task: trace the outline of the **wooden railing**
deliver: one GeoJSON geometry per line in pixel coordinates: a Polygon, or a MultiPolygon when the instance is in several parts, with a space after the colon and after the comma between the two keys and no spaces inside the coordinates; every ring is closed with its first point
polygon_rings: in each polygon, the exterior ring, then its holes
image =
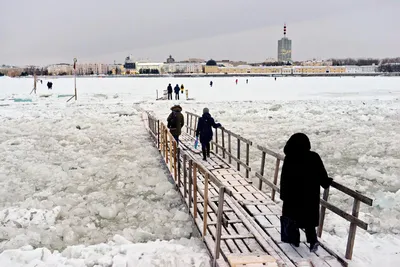
{"type": "Polygon", "coordinates": [[[197,162],[188,154],[179,148],[176,141],[171,134],[165,124],[160,122],[151,114],[147,113],[149,130],[166,163],[168,168],[174,179],[175,184],[179,191],[183,191],[183,197],[187,204],[189,214],[192,214],[195,221],[198,225],[202,224],[202,230],[201,232],[203,240],[207,237],[208,224],[207,219],[208,209],[210,208],[217,214],[216,229],[216,233],[214,237],[215,247],[213,253],[213,266],[216,266],[217,261],[220,257],[221,249],[222,226],[228,227],[228,222],[223,216],[223,211],[225,199],[225,194],[232,196],[232,192],[227,188],[209,171],[201,164],[197,162]],[[198,194],[204,200],[203,217],[200,221],[198,215],[199,211],[198,204],[198,194]],[[209,185],[218,189],[218,203],[209,196],[209,185]],[[204,177],[204,186],[202,191],[197,185],[198,177],[200,174],[204,177]]]}
{"type": "MultiPolygon", "coordinates": [[[[330,188],[324,190],[320,210],[320,218],[318,230],[318,236],[322,237],[326,208],[351,223],[350,224],[349,232],[345,255],[346,259],[352,259],[355,238],[357,226],[367,231],[369,225],[358,218],[360,206],[361,202],[372,207],[373,200],[345,186],[333,181],[331,187],[348,196],[353,198],[353,205],[351,215],[328,201],[329,198],[330,188]]],[[[229,164],[232,159],[237,162],[237,168],[240,172],[240,166],[244,166],[246,170],[246,177],[248,178],[251,171],[249,164],[249,157],[250,147],[253,146],[253,142],[222,127],[214,131],[216,132],[213,142],[215,152],[224,158],[229,157],[229,164]],[[242,142],[246,144],[246,162],[243,162],[240,157],[240,146],[242,142]],[[236,138],[237,142],[237,158],[232,153],[232,138],[236,138]],[[221,138],[218,137],[218,130],[221,132],[221,138]],[[227,136],[228,143],[226,147],[225,141],[227,136]]],[[[271,188],[271,199],[275,200],[276,193],[280,193],[279,182],[279,172],[281,164],[284,160],[284,156],[260,145],[256,145],[257,149],[261,152],[261,164],[260,171],[254,173],[259,180],[259,188],[261,191],[263,182],[271,188]],[[275,164],[274,173],[272,181],[265,176],[265,164],[267,155],[271,156],[275,158],[275,164]]],[[[161,140],[158,141],[164,143],[158,147],[163,151],[170,141],[175,142],[172,136],[164,126],[160,127],[160,123],[152,117],[153,122],[149,122],[152,126],[153,136],[157,137],[157,129],[160,129],[161,140]]],[[[190,112],[186,112],[187,116],[186,127],[188,134],[195,136],[199,116],[190,112]]],[[[210,172],[208,175],[219,188],[224,188],[210,172]]],[[[199,168],[197,164],[197,173],[199,169],[205,172],[209,172],[204,168],[199,168]]],[[[324,246],[324,248],[334,254],[335,253],[324,246]]],[[[166,158],[167,154],[163,153],[166,158]]]]}
{"type": "MultiPolygon", "coordinates": [[[[349,222],[350,222],[350,226],[345,256],[348,259],[352,259],[353,250],[357,227],[366,230],[368,229],[368,224],[358,218],[360,206],[361,202],[369,206],[372,206],[373,200],[345,186],[333,181],[331,187],[324,190],[322,200],[321,198],[320,217],[318,232],[318,236],[321,237],[322,235],[326,210],[327,209],[338,215],[349,222]],[[328,201],[330,190],[330,188],[334,188],[339,191],[353,198],[353,204],[352,213],[350,214],[334,205],[328,201]]],[[[284,161],[284,156],[259,145],[256,147],[262,152],[261,159],[261,167],[259,172],[255,172],[260,181],[260,190],[263,182],[272,189],[271,194],[272,201],[274,200],[276,192],[280,194],[280,190],[278,180],[280,165],[280,163],[284,161]],[[271,181],[264,176],[264,172],[266,157],[267,155],[274,157],[276,161],[273,180],[271,181]]]]}
{"type": "MultiPolygon", "coordinates": [[[[213,136],[214,140],[211,141],[211,149],[215,151],[216,154],[221,153],[223,158],[227,158],[230,165],[232,160],[236,162],[237,170],[240,171],[242,166],[245,170],[246,174],[246,178],[248,178],[251,171],[251,168],[249,164],[250,146],[251,148],[253,142],[223,127],[221,127],[214,130],[215,134],[213,136]],[[245,146],[245,161],[242,160],[241,155],[241,148],[243,143],[245,146]],[[232,142],[237,146],[233,149],[232,148],[232,142]],[[235,156],[232,150],[236,151],[236,155],[235,156]]],[[[188,134],[195,136],[197,127],[198,120],[200,116],[186,111],[187,118],[186,129],[188,134]]]]}

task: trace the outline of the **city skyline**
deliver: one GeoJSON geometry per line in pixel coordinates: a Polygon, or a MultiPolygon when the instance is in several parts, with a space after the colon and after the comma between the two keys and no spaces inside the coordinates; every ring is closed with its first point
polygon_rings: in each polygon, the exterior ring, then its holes
{"type": "Polygon", "coordinates": [[[21,65],[46,65],[61,62],[70,63],[75,56],[81,62],[107,62],[122,61],[130,53],[136,58],[148,58],[154,61],[164,61],[167,55],[171,54],[178,59],[194,58],[243,60],[250,62],[261,62],[268,58],[276,58],[277,42],[282,36],[282,26],[285,21],[290,29],[288,37],[296,43],[293,49],[293,61],[300,61],[316,58],[320,59],[353,57],[358,58],[375,58],[396,57],[400,41],[400,37],[393,33],[392,25],[396,25],[396,14],[400,9],[400,3],[393,0],[382,1],[366,0],[345,1],[341,0],[334,3],[311,0],[289,3],[269,3],[259,0],[248,2],[233,0],[228,4],[209,0],[193,3],[177,0],[171,4],[160,0],[136,3],[124,0],[117,2],[88,0],[84,2],[73,0],[66,2],[16,0],[7,2],[0,11],[0,23],[10,26],[0,28],[0,64],[21,65]]]}

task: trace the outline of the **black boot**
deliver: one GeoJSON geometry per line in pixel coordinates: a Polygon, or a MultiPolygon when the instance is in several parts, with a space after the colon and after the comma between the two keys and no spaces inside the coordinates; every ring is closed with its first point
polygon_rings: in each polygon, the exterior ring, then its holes
{"type": "Polygon", "coordinates": [[[203,159],[205,162],[206,160],[206,149],[202,149],[203,159]]]}

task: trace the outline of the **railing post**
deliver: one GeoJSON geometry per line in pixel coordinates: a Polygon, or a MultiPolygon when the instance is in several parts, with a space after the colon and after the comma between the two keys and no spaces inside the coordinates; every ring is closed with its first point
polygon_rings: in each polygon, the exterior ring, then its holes
{"type": "Polygon", "coordinates": [[[193,136],[197,135],[196,134],[196,130],[198,119],[199,118],[195,117],[195,122],[193,126],[193,130],[194,128],[193,132],[193,136]]]}
{"type": "MultiPolygon", "coordinates": [[[[241,139],[237,138],[237,157],[239,161],[240,159],[240,140],[241,139]]],[[[241,163],[237,162],[237,170],[240,171],[240,164],[241,163]]]]}
{"type": "Polygon", "coordinates": [[[225,151],[226,153],[225,148],[225,133],[224,128],[221,129],[222,135],[222,147],[223,157],[225,160],[226,155],[225,157],[225,151]]]}
{"type": "Polygon", "coordinates": [[[173,163],[174,175],[174,179],[176,183],[177,181],[177,142],[174,140],[170,140],[172,141],[173,155],[174,162],[173,163]]]}
{"type": "MultiPolygon", "coordinates": [[[[170,169],[171,175],[173,172],[173,145],[174,141],[172,137],[173,136],[166,134],[168,135],[170,140],[169,141],[168,145],[169,153],[170,153],[169,156],[170,169]]],[[[176,178],[174,174],[174,179],[176,178]]]]}
{"type": "Polygon", "coordinates": [[[229,159],[229,163],[230,165],[232,161],[231,152],[232,154],[231,147],[231,135],[229,131],[228,134],[228,145],[229,159]]]}
{"type": "MultiPolygon", "coordinates": [[[[266,157],[266,152],[262,151],[262,155],[261,164],[260,172],[261,176],[264,176],[265,163],[266,157]]],[[[259,184],[258,189],[261,190],[262,190],[262,181],[263,180],[259,179],[259,184]]]]}
{"type": "Polygon", "coordinates": [[[184,184],[183,182],[184,186],[184,198],[186,201],[187,191],[187,172],[186,168],[187,162],[187,156],[185,153],[183,156],[183,168],[184,184]]]}
{"type": "MultiPolygon", "coordinates": [[[[249,166],[249,154],[250,146],[247,142],[246,145],[246,164],[248,168],[249,166]]],[[[250,169],[246,168],[246,178],[249,178],[249,170],[250,169]]]]}
{"type": "Polygon", "coordinates": [[[218,128],[216,128],[215,131],[216,146],[216,154],[218,154],[218,128]]]}
{"type": "Polygon", "coordinates": [[[194,163],[193,170],[193,204],[194,212],[193,210],[194,218],[195,220],[197,217],[197,184],[197,163],[194,163]]]}
{"type": "Polygon", "coordinates": [[[218,203],[217,220],[216,238],[215,247],[215,256],[213,264],[214,267],[216,267],[216,264],[218,258],[219,260],[220,252],[220,247],[222,228],[223,213],[224,199],[224,195],[225,189],[222,185],[219,189],[219,199],[218,203]]]}
{"type": "Polygon", "coordinates": [[[160,124],[158,119],[157,122],[157,134],[158,140],[157,138],[158,142],[158,149],[160,149],[160,124]]]}
{"type": "Polygon", "coordinates": [[[189,128],[192,126],[188,126],[189,122],[189,113],[186,113],[187,117],[186,123],[187,127],[186,128],[186,132],[189,133],[189,128]]]}
{"type": "Polygon", "coordinates": [[[181,184],[181,168],[180,157],[181,151],[180,153],[180,149],[178,146],[177,151],[177,159],[178,169],[177,167],[178,173],[177,177],[178,183],[178,188],[180,188],[181,184]]]}
{"type": "Polygon", "coordinates": [[[205,175],[205,181],[204,192],[203,197],[204,195],[204,201],[203,218],[203,240],[207,233],[207,228],[208,210],[208,185],[209,175],[207,172],[205,175]]]}
{"type": "Polygon", "coordinates": [[[190,118],[190,135],[192,135],[192,133],[193,129],[192,131],[193,125],[192,124],[193,120],[193,116],[191,113],[190,118]]]}
{"type": "MultiPolygon", "coordinates": [[[[274,185],[277,185],[278,175],[279,173],[280,159],[277,158],[276,161],[274,176],[274,180],[273,181],[274,185]]],[[[275,193],[276,193],[275,189],[272,189],[271,196],[272,201],[275,201],[275,193]]]]}
{"type": "Polygon", "coordinates": [[[189,215],[190,213],[191,205],[192,195],[192,191],[191,193],[192,187],[192,169],[193,163],[192,159],[189,159],[189,176],[188,191],[188,195],[189,193],[188,198],[189,202],[188,207],[189,215]]]}
{"type": "MultiPolygon", "coordinates": [[[[318,237],[320,237],[322,236],[324,221],[325,217],[326,209],[325,207],[321,205],[320,210],[319,224],[318,229],[318,237]]],[[[330,188],[328,186],[328,188],[324,190],[323,195],[323,200],[328,201],[329,193],[330,188]]]]}
{"type": "Polygon", "coordinates": [[[167,129],[164,129],[164,142],[165,156],[167,165],[168,167],[168,133],[167,135],[168,131],[167,129]]]}
{"type": "MultiPolygon", "coordinates": [[[[351,260],[352,258],[353,250],[357,227],[354,223],[352,223],[350,224],[348,240],[347,245],[345,258],[351,260]]],[[[358,218],[360,205],[360,201],[358,199],[354,199],[352,214],[354,217],[358,218]]]]}

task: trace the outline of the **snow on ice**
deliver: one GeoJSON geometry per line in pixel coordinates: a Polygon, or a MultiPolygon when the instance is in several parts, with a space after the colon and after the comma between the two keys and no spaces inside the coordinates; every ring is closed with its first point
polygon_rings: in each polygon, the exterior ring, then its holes
{"type": "MultiPolygon", "coordinates": [[[[157,151],[152,145],[140,118],[141,110],[151,110],[160,118],[167,118],[171,104],[181,103],[183,109],[200,114],[206,105],[214,117],[226,127],[262,145],[280,152],[291,134],[301,131],[309,135],[314,150],[320,153],[331,176],[336,180],[373,198],[374,207],[361,206],[360,217],[370,224],[368,233],[358,229],[352,266],[400,266],[400,125],[398,78],[381,77],[289,78],[249,78],[249,85],[240,78],[237,86],[234,78],[163,78],[145,79],[123,78],[78,78],[78,102],[65,104],[66,99],[56,95],[73,93],[73,80],[69,78],[51,78],[54,84],[53,95],[47,98],[29,95],[32,85],[32,78],[14,79],[3,77],[0,81],[0,159],[2,163],[0,167],[0,248],[3,252],[0,259],[22,267],[27,259],[38,262],[39,266],[61,266],[66,265],[87,266],[91,264],[118,264],[133,255],[146,254],[135,266],[186,266],[186,260],[195,262],[196,266],[207,266],[206,254],[200,241],[196,239],[182,239],[187,250],[177,249],[175,241],[138,244],[131,243],[188,238],[192,235],[192,224],[177,194],[168,180],[157,151]],[[169,83],[185,85],[194,101],[155,101],[156,89],[160,95],[169,83]],[[104,263],[91,263],[93,253],[104,255],[104,263]],[[171,262],[162,262],[161,252],[170,253],[171,262]],[[32,99],[31,103],[14,103],[14,98],[32,99]],[[113,253],[127,246],[134,252],[113,253]],[[214,81],[214,87],[209,87],[209,80],[214,81]],[[46,261],[38,255],[46,255],[46,261]]],[[[343,255],[347,239],[348,223],[329,212],[325,224],[324,241],[343,255]]],[[[332,189],[330,200],[344,209],[351,210],[352,200],[332,189]]],[[[251,154],[251,164],[255,169],[259,169],[260,153],[254,150],[251,154]]],[[[48,93],[44,85],[39,85],[39,94],[48,93]]],[[[274,162],[270,158],[267,170],[272,173],[274,162]]]]}

